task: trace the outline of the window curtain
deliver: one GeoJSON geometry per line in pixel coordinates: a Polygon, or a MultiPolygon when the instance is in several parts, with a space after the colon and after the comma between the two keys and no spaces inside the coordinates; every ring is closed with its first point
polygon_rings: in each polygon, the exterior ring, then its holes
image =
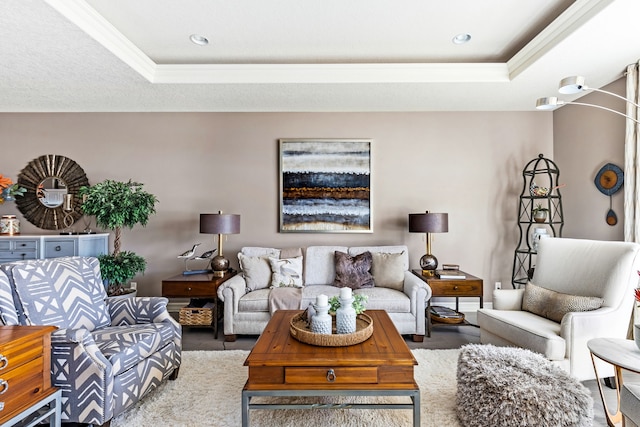
{"type": "MultiPolygon", "coordinates": [[[[640,183],[640,142],[639,127],[633,120],[627,119],[626,124],[625,149],[624,186],[624,235],[625,241],[634,242],[640,242],[640,198],[638,194],[640,183]]],[[[640,63],[632,64],[627,67],[626,98],[634,103],[638,104],[640,99],[639,86],[639,71],[640,63]]],[[[631,103],[627,103],[626,115],[636,119],[640,118],[640,112],[638,108],[631,103]]]]}

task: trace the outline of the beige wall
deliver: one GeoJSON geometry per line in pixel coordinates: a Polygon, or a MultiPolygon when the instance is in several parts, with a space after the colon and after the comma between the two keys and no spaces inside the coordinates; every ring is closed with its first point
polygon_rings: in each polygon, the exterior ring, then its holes
{"type": "MultiPolygon", "coordinates": [[[[594,178],[602,166],[610,162],[619,166],[624,170],[624,154],[625,118],[612,113],[591,107],[568,105],[554,112],[554,158],[561,172],[559,181],[568,184],[562,190],[565,218],[564,237],[587,238],[601,240],[624,240],[624,232],[623,187],[611,199],[597,190],[594,183],[594,178]],[[605,220],[611,202],[618,219],[618,224],[614,226],[608,225],[605,220]]],[[[625,112],[625,102],[612,96],[594,92],[582,97],[579,101],[603,106],[625,112]]],[[[623,78],[602,89],[625,96],[625,79],[623,78]]]]}
{"type": "MultiPolygon", "coordinates": [[[[485,297],[489,299],[495,280],[510,284],[513,253],[518,237],[516,223],[518,196],[522,190],[521,170],[527,162],[543,152],[549,158],[552,153],[552,114],[535,112],[503,113],[154,113],[0,114],[0,136],[4,152],[0,159],[0,173],[16,178],[21,168],[34,158],[44,154],[68,155],[84,168],[91,184],[108,179],[140,181],[159,198],[158,211],[146,228],[139,227],[123,232],[123,249],[136,251],[148,259],[148,271],[138,279],[141,295],[160,295],[162,278],[181,272],[184,264],[175,257],[196,242],[202,242],[202,251],[214,246],[214,236],[199,234],[199,213],[222,211],[242,215],[241,234],[230,236],[225,244],[225,254],[237,265],[235,254],[244,245],[264,245],[284,247],[324,244],[364,245],[379,244],[405,244],[409,246],[412,267],[417,267],[420,256],[425,252],[424,236],[407,232],[407,213],[429,211],[449,213],[449,233],[434,235],[433,251],[442,263],[454,263],[485,280],[485,297]],[[278,233],[278,139],[292,137],[373,138],[373,175],[372,179],[374,232],[370,234],[284,234],[278,233]]],[[[0,206],[0,213],[18,213],[13,202],[0,206]]],[[[23,220],[23,233],[35,233],[40,231],[23,220]]]]}

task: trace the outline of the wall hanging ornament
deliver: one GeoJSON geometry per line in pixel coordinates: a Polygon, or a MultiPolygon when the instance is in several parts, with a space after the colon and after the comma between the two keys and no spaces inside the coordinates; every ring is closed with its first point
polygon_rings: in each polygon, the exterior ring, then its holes
{"type": "Polygon", "coordinates": [[[599,170],[594,180],[596,188],[601,192],[610,197],[610,207],[606,216],[606,221],[608,225],[612,226],[616,225],[618,221],[616,213],[612,210],[612,195],[618,191],[619,191],[623,184],[624,176],[622,169],[618,166],[611,163],[607,163],[599,170]]]}

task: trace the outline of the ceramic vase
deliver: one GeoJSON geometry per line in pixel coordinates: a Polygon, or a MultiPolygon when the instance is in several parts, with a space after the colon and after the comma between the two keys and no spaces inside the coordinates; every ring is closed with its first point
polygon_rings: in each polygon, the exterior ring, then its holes
{"type": "Polygon", "coordinates": [[[313,305],[316,314],[311,317],[311,331],[315,333],[326,334],[332,334],[332,319],[328,312],[330,307],[328,304],[325,306],[321,306],[313,305]]]}
{"type": "Polygon", "coordinates": [[[352,304],[354,300],[353,298],[346,299],[340,298],[340,307],[336,311],[336,332],[339,334],[345,334],[354,333],[356,330],[356,313],[354,308],[352,304]]]}

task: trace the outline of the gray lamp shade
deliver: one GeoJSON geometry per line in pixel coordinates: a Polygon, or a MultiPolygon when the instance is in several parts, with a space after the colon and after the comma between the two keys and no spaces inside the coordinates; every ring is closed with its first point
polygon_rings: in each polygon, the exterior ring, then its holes
{"type": "Polygon", "coordinates": [[[217,214],[200,214],[200,233],[211,234],[236,234],[240,233],[240,215],[234,214],[223,214],[219,213],[217,214]]]}
{"type": "Polygon", "coordinates": [[[409,232],[437,233],[440,232],[448,232],[448,213],[433,213],[425,212],[427,213],[409,214],[409,232]]]}

